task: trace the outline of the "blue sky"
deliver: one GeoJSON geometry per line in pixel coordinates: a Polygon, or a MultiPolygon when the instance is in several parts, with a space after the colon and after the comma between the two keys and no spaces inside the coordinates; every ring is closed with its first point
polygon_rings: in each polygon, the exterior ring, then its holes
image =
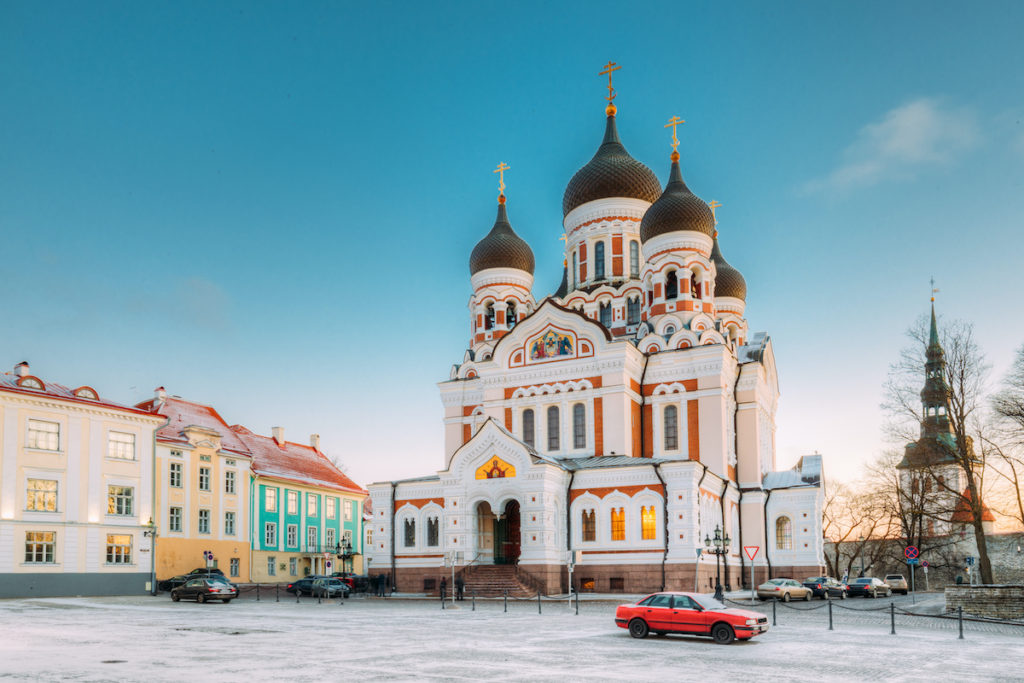
{"type": "Polygon", "coordinates": [[[668,117],[679,114],[683,173],[690,187],[705,200],[718,199],[722,250],[747,279],[750,328],[772,334],[780,369],[779,466],[817,449],[833,477],[850,478],[884,446],[878,405],[887,368],[905,342],[902,332],[927,309],[930,276],[936,277],[942,315],[973,321],[998,378],[1024,339],[1020,272],[1024,199],[1024,56],[1018,41],[1024,6],[1015,2],[959,3],[514,3],[8,3],[0,5],[0,227],[5,253],[0,302],[5,312],[0,365],[29,360],[40,377],[74,386],[87,383],[117,401],[141,401],[156,387],[217,406],[226,419],[265,433],[278,424],[297,442],[315,432],[358,482],[421,475],[442,466],[441,408],[435,385],[462,356],[468,338],[469,252],[494,222],[497,162],[506,161],[510,221],[537,254],[536,297],[554,291],[561,276],[561,197],[568,179],[594,154],[603,132],[604,62],[616,60],[620,133],[629,151],[666,180],[669,164],[668,117]]]}

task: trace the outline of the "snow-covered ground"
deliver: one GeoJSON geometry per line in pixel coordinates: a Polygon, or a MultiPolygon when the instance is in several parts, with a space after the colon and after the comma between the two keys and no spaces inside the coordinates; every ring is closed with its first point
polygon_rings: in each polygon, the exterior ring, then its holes
{"type": "MultiPolygon", "coordinates": [[[[583,602],[579,615],[564,603],[544,602],[538,615],[536,601],[510,603],[506,614],[501,601],[479,601],[473,612],[469,600],[443,612],[436,601],[361,599],[317,604],[314,599],[240,600],[227,604],[172,603],[166,594],[156,597],[27,599],[0,601],[0,679],[45,680],[247,681],[252,680],[507,680],[554,681],[739,679],[802,680],[1021,680],[1020,663],[1024,661],[1024,628],[965,624],[965,640],[957,640],[956,623],[910,617],[898,617],[896,637],[889,635],[889,613],[835,610],[835,631],[827,631],[827,609],[805,612],[779,607],[779,625],[749,642],[720,647],[705,639],[675,636],[634,639],[613,623],[614,602],[583,602]]],[[[887,603],[849,600],[846,606],[869,608],[887,603]]]]}

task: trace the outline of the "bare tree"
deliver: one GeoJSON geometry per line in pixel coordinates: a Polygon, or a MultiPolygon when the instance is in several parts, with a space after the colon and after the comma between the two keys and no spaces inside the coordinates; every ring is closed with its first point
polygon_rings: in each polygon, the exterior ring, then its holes
{"type": "Polygon", "coordinates": [[[1024,344],[1017,351],[1011,368],[1004,379],[1000,391],[995,394],[992,400],[993,410],[1002,428],[999,433],[1004,443],[997,443],[991,438],[984,438],[984,444],[995,455],[989,460],[994,464],[993,469],[1007,484],[1006,496],[1010,505],[1003,512],[1014,519],[1019,524],[1024,526],[1024,498],[1021,487],[1024,480],[1024,344]]]}

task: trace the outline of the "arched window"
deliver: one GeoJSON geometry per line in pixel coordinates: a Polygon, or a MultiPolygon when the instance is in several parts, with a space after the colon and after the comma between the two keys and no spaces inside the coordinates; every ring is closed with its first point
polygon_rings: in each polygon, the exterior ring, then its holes
{"type": "Polygon", "coordinates": [[[436,517],[429,517],[427,521],[427,546],[439,546],[439,519],[436,517]]]}
{"type": "Polygon", "coordinates": [[[787,517],[783,516],[776,519],[776,547],[780,550],[792,550],[792,525],[791,520],[787,517]]]}
{"type": "Polygon", "coordinates": [[[485,330],[490,330],[494,328],[495,322],[495,310],[493,304],[488,304],[486,308],[485,314],[485,318],[484,323],[485,330]]]}
{"type": "Polygon", "coordinates": [[[550,406],[547,410],[547,431],[548,451],[556,451],[560,449],[559,438],[559,410],[557,406],[550,406]]]}
{"type": "Polygon", "coordinates": [[[596,525],[595,510],[582,510],[581,528],[582,530],[582,540],[586,542],[592,542],[596,540],[596,525]]]}
{"type": "Polygon", "coordinates": [[[667,325],[664,329],[664,335],[666,336],[670,336],[675,333],[675,329],[673,325],[667,325]]]}
{"type": "Polygon", "coordinates": [[[664,425],[663,429],[664,437],[664,448],[666,451],[678,449],[678,408],[674,405],[665,406],[664,413],[664,425]]]}
{"type": "Polygon", "coordinates": [[[925,478],[923,485],[923,492],[927,494],[931,492],[932,486],[931,478],[925,478]]]}
{"type": "Polygon", "coordinates": [[[656,514],[654,506],[645,506],[641,508],[641,536],[642,540],[652,540],[656,538],[656,514]]]}
{"type": "Polygon", "coordinates": [[[573,405],[573,447],[576,449],[581,449],[586,447],[586,432],[585,407],[581,402],[573,405]]]}
{"type": "Polygon", "coordinates": [[[627,302],[627,324],[636,324],[640,322],[640,297],[631,297],[627,302]]]}
{"type": "Polygon", "coordinates": [[[508,329],[513,329],[517,321],[517,314],[516,305],[514,301],[507,302],[506,317],[506,321],[508,329]]]}
{"type": "Polygon", "coordinates": [[[678,282],[676,270],[670,270],[666,275],[666,299],[676,299],[678,296],[678,282]]]}
{"type": "Polygon", "coordinates": [[[610,328],[612,324],[612,312],[610,302],[604,302],[599,305],[599,322],[606,327],[610,328]]]}
{"type": "Polygon", "coordinates": [[[623,507],[611,508],[611,541],[625,541],[625,515],[623,507]]]}
{"type": "Polygon", "coordinates": [[[522,418],[522,439],[525,444],[531,447],[535,447],[535,434],[534,413],[533,409],[527,409],[523,411],[522,418]]]}
{"type": "Polygon", "coordinates": [[[629,252],[630,264],[630,276],[633,278],[638,278],[640,269],[639,264],[639,244],[636,240],[630,242],[629,252]]]}
{"type": "Polygon", "coordinates": [[[697,277],[696,272],[691,275],[690,281],[691,297],[698,299],[702,298],[701,284],[697,277]]]}
{"type": "Polygon", "coordinates": [[[652,290],[648,290],[647,293],[648,302],[648,306],[651,306],[653,303],[654,293],[652,290]]]}
{"type": "Polygon", "coordinates": [[[411,519],[406,519],[404,523],[404,547],[415,547],[415,520],[411,519]]]}
{"type": "Polygon", "coordinates": [[[605,247],[603,241],[598,241],[595,245],[595,252],[594,256],[595,260],[594,266],[595,276],[595,280],[601,280],[605,278],[605,247]]]}
{"type": "Polygon", "coordinates": [[[572,257],[572,269],[571,276],[572,290],[575,290],[578,276],[578,259],[577,252],[573,250],[572,257]]]}
{"type": "Polygon", "coordinates": [[[919,492],[919,482],[915,477],[912,481],[912,494],[915,495],[919,492]]]}

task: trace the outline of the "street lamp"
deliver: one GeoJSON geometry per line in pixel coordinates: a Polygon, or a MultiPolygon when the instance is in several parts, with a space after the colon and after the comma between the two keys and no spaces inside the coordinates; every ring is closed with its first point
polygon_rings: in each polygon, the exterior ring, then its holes
{"type": "Polygon", "coordinates": [[[157,536],[157,526],[151,516],[143,532],[143,537],[148,537],[152,539],[150,551],[151,561],[151,595],[155,596],[157,593],[157,588],[155,576],[155,540],[157,536]]]}
{"type": "Polygon", "coordinates": [[[353,554],[352,552],[353,548],[351,543],[346,537],[342,542],[336,545],[335,554],[343,560],[343,571],[352,571],[350,564],[353,554]]]}
{"type": "Polygon", "coordinates": [[[721,576],[720,567],[721,557],[727,553],[731,539],[727,534],[723,536],[720,527],[716,525],[713,538],[706,536],[705,541],[706,552],[716,556],[716,574],[715,599],[720,601],[724,599],[721,581],[721,576]]]}

